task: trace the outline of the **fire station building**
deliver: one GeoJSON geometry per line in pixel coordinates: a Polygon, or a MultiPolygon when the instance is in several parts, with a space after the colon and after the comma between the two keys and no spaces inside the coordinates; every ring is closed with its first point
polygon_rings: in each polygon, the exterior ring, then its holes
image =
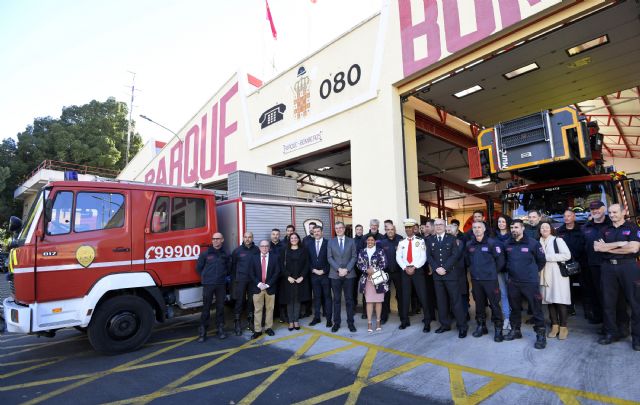
{"type": "Polygon", "coordinates": [[[367,226],[370,218],[391,219],[398,224],[404,217],[455,217],[464,222],[474,209],[485,208],[487,201],[495,201],[507,182],[470,182],[467,148],[476,146],[479,132],[500,122],[548,109],[570,106],[600,124],[606,163],[629,173],[640,171],[637,159],[640,155],[640,27],[637,1],[514,0],[388,0],[377,13],[264,84],[244,72],[236,72],[161,150],[151,141],[120,174],[119,178],[152,183],[226,189],[228,173],[238,170],[296,178],[299,193],[331,197],[335,218],[367,226]]]}

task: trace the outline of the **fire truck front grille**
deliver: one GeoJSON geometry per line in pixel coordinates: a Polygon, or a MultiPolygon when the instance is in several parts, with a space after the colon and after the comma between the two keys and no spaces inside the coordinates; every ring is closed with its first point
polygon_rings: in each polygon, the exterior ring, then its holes
{"type": "Polygon", "coordinates": [[[546,140],[545,127],[545,113],[538,113],[514,120],[501,123],[496,126],[500,139],[500,144],[503,149],[508,149],[528,144],[540,142],[546,140]]]}

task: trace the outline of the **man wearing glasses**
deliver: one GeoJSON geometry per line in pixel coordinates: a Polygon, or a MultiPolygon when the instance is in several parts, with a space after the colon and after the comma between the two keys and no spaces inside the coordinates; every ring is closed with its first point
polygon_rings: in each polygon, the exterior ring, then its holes
{"type": "Polygon", "coordinates": [[[226,335],[224,331],[224,301],[226,292],[225,283],[226,278],[230,273],[230,259],[222,247],[224,240],[222,233],[214,233],[212,237],[212,245],[204,252],[199,255],[196,266],[196,270],[200,274],[203,291],[203,305],[200,323],[198,342],[205,342],[207,335],[207,330],[209,326],[210,312],[214,294],[216,299],[216,313],[217,337],[220,339],[225,339],[226,335]]]}
{"type": "Polygon", "coordinates": [[[262,240],[259,244],[260,254],[254,258],[254,265],[250,275],[252,282],[252,299],[255,311],[254,324],[254,332],[251,339],[255,339],[261,336],[263,330],[262,326],[263,310],[265,314],[264,331],[269,336],[274,336],[273,325],[273,315],[275,303],[275,297],[277,282],[280,270],[278,255],[270,253],[270,242],[267,240],[262,240]]]}

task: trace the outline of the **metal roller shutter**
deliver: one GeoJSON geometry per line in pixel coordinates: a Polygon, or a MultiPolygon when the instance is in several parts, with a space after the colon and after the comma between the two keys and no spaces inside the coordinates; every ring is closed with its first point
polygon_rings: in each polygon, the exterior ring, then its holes
{"type": "Polygon", "coordinates": [[[324,207],[295,207],[295,218],[296,222],[295,225],[299,235],[303,238],[306,236],[308,229],[305,231],[305,222],[311,220],[315,220],[314,222],[320,221],[323,227],[323,233],[325,238],[330,238],[332,233],[331,231],[332,223],[331,225],[330,207],[322,208],[324,207]]]}
{"type": "Polygon", "coordinates": [[[279,228],[281,231],[281,236],[284,237],[286,226],[291,223],[292,219],[290,206],[263,204],[245,203],[245,212],[246,230],[254,233],[254,241],[257,245],[261,239],[265,239],[269,240],[272,228],[279,228]]]}

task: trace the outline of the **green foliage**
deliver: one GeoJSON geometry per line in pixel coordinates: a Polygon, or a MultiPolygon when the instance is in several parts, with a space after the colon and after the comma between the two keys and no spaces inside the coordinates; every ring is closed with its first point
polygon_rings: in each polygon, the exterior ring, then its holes
{"type": "MultiPolygon", "coordinates": [[[[108,169],[121,170],[125,165],[126,143],[126,133],[128,125],[128,108],[125,104],[110,98],[104,102],[94,100],[85,105],[64,107],[59,118],[45,117],[35,118],[32,125],[27,126],[25,130],[17,135],[17,142],[12,138],[5,138],[0,145],[0,225],[4,228],[10,215],[20,215],[22,203],[13,200],[13,192],[43,160],[53,160],[108,169]]],[[[134,156],[142,146],[142,140],[138,132],[131,135],[130,157],[134,156]]]]}

